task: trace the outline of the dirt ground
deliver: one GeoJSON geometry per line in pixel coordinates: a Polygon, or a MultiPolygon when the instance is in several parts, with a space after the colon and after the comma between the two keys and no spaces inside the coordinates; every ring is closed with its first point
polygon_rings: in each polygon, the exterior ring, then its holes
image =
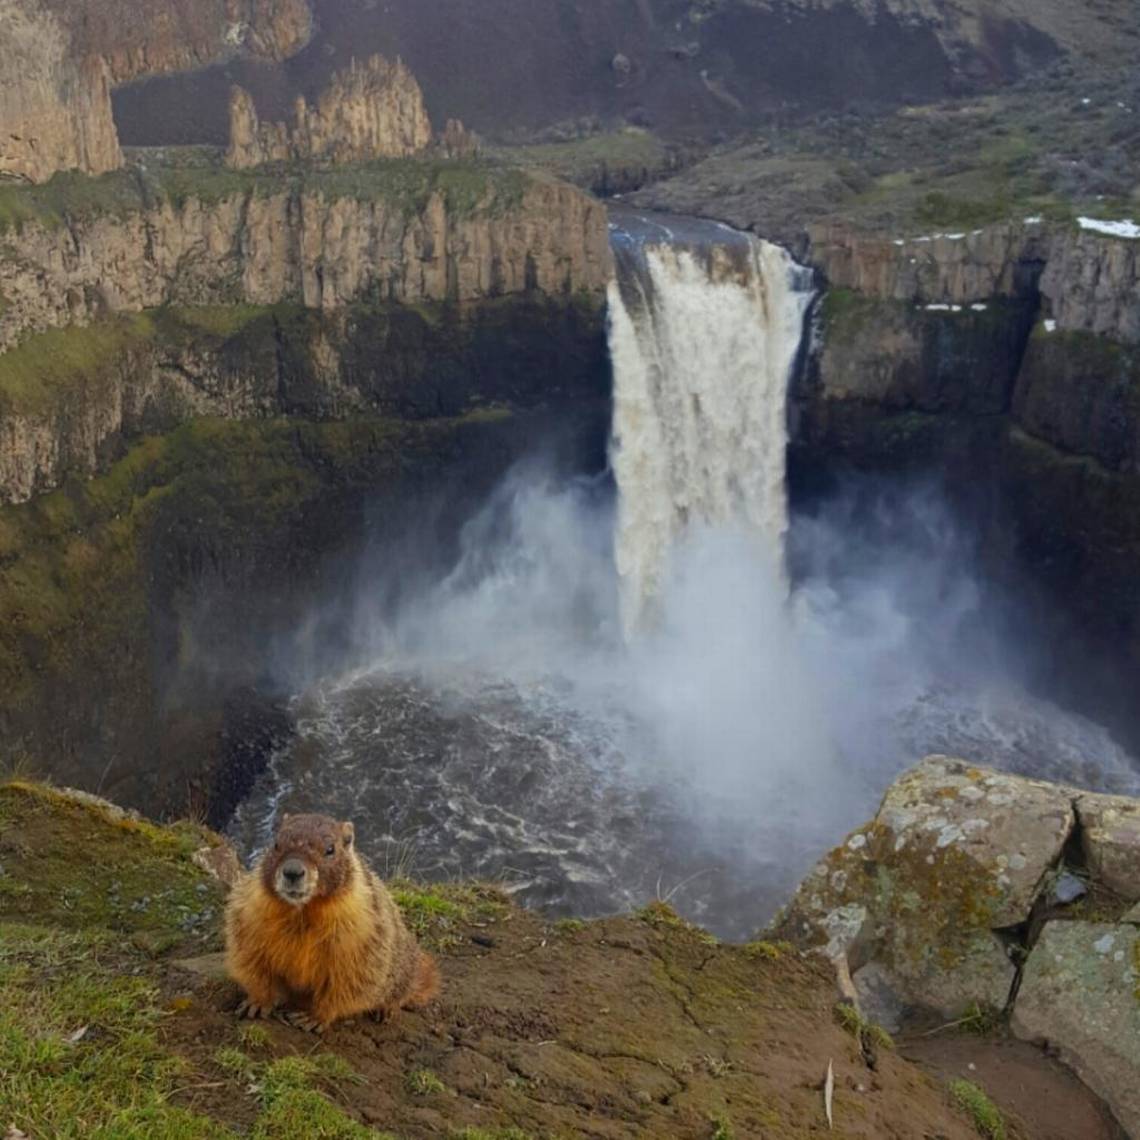
{"type": "Polygon", "coordinates": [[[1065,1067],[1028,1043],[1015,1040],[964,1035],[952,1036],[938,1035],[899,1041],[900,1055],[916,1062],[943,1082],[961,1078],[978,1084],[1008,1113],[1021,1121],[1026,1136],[1034,1140],[1129,1140],[1098,1099],[1065,1067]]]}

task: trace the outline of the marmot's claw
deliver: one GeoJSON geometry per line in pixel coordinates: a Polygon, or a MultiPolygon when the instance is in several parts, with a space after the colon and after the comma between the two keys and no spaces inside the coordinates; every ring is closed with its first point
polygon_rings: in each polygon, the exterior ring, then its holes
{"type": "Polygon", "coordinates": [[[311,1016],[300,1012],[292,1012],[286,1015],[286,1021],[293,1027],[307,1032],[320,1034],[324,1032],[326,1026],[311,1016]]]}
{"type": "Polygon", "coordinates": [[[272,1014],[274,1007],[270,1005],[260,1005],[253,1002],[249,999],[244,999],[236,1010],[236,1016],[240,1019],[249,1019],[253,1020],[267,1018],[272,1014]]]}

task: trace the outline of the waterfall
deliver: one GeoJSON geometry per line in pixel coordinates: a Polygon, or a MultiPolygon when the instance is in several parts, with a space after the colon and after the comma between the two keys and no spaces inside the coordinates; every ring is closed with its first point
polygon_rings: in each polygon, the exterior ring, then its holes
{"type": "Polygon", "coordinates": [[[615,546],[626,636],[649,623],[662,590],[671,552],[685,535],[699,527],[728,526],[756,536],[775,576],[783,576],[783,540],[787,525],[786,489],[787,391],[811,299],[811,275],[778,246],[720,226],[690,223],[681,235],[658,224],[630,219],[614,227],[614,246],[619,272],[610,289],[610,348],[614,371],[613,467],[619,491],[615,546]]]}

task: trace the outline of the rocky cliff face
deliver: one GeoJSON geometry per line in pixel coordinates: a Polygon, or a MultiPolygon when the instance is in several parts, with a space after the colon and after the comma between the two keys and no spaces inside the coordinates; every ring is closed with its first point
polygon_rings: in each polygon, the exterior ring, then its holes
{"type": "MultiPolygon", "coordinates": [[[[145,430],[165,430],[192,416],[250,417],[293,409],[295,397],[282,404],[278,381],[281,353],[297,352],[318,395],[298,410],[323,416],[386,407],[402,415],[416,412],[343,378],[361,373],[346,345],[360,342],[337,324],[319,335],[289,337],[267,317],[258,355],[239,365],[211,357],[211,327],[181,329],[141,312],[173,305],[222,306],[215,319],[227,327],[243,325],[274,305],[343,316],[352,305],[455,303],[553,297],[556,309],[573,310],[572,297],[591,298],[584,307],[597,315],[610,270],[606,215],[600,204],[565,184],[446,162],[433,167],[443,182],[424,181],[415,209],[408,198],[385,197],[382,180],[371,195],[337,195],[325,184],[283,189],[275,179],[211,201],[198,197],[58,224],[31,220],[9,238],[0,265],[0,344],[11,349],[0,360],[0,501],[23,501],[73,475],[92,475],[123,440],[145,430]]],[[[437,393],[420,398],[421,415],[460,401],[437,393]]],[[[396,173],[408,179],[411,168],[401,165],[396,173]]]]}
{"type": "Polygon", "coordinates": [[[4,65],[0,72],[0,175],[36,182],[45,180],[58,170],[79,169],[98,174],[117,168],[123,161],[111,113],[109,78],[106,64],[97,57],[76,59],[71,50],[69,33],[62,21],[35,0],[0,0],[0,39],[4,53],[4,65]]]}
{"type": "Polygon", "coordinates": [[[436,164],[357,172],[349,190],[334,180],[302,181],[290,187],[272,179],[254,181],[244,188],[143,206],[140,193],[122,210],[60,224],[57,219],[25,222],[18,234],[8,233],[0,266],[0,346],[10,346],[29,332],[89,322],[108,313],[137,311],[170,303],[199,304],[296,302],[327,311],[367,297],[411,303],[430,300],[464,302],[532,291],[555,295],[603,291],[609,275],[610,259],[605,207],[566,184],[475,165],[436,164]],[[414,196],[402,193],[413,182],[414,196]]]}
{"type": "Polygon", "coordinates": [[[406,157],[424,151],[432,142],[432,128],[418,83],[401,61],[390,63],[378,54],[359,66],[354,62],[349,68],[336,74],[313,108],[301,97],[296,102],[293,123],[260,123],[252,97],[240,87],[233,90],[230,105],[230,139],[226,164],[240,170],[273,162],[293,162],[313,160],[337,163],[362,162],[385,157],[406,157]]]}
{"type": "Polygon", "coordinates": [[[815,466],[841,459],[869,470],[941,471],[951,492],[971,511],[993,550],[1002,550],[1027,567],[1052,600],[1103,647],[1140,654],[1140,588],[1131,569],[1140,547],[1140,299],[1136,286],[1140,242],[1071,224],[1053,226],[1030,222],[902,239],[868,236],[836,223],[812,227],[809,255],[834,286],[821,305],[819,355],[798,384],[796,454],[815,466]]]}
{"type": "Polygon", "coordinates": [[[115,0],[0,0],[0,39],[4,52],[4,67],[0,79],[0,174],[35,182],[44,181],[57,171],[74,169],[97,175],[120,167],[122,159],[111,109],[111,86],[144,76],[197,67],[240,52],[280,60],[303,47],[311,28],[306,0],[175,0],[142,6],[115,0]]]}

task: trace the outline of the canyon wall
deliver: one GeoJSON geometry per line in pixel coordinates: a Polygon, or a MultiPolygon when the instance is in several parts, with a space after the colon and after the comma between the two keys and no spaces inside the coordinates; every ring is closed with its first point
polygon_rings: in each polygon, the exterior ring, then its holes
{"type": "Polygon", "coordinates": [[[1051,225],[1032,220],[974,231],[903,238],[861,235],[838,223],[812,227],[810,256],[831,285],[818,311],[819,352],[797,382],[793,465],[802,471],[841,464],[863,470],[937,474],[974,521],[998,573],[1017,565],[1029,570],[1056,615],[1068,615],[1082,637],[1140,659],[1140,585],[1134,573],[1140,542],[1140,241],[1068,223],[1051,225]]]}
{"type": "Polygon", "coordinates": [[[299,50],[310,36],[311,19],[306,0],[174,0],[142,5],[121,0],[0,0],[0,40],[5,54],[0,77],[0,176],[35,182],[47,181],[58,170],[78,170],[94,175],[119,168],[122,158],[111,107],[111,87],[147,76],[197,68],[240,53],[263,59],[280,60],[299,50]]]}
{"type": "MultiPolygon", "coordinates": [[[[611,268],[606,217],[602,205],[569,186],[510,172],[487,173],[482,167],[440,164],[445,184],[426,183],[417,209],[383,194],[332,197],[331,190],[262,184],[210,201],[194,198],[57,224],[32,220],[6,238],[0,265],[0,345],[11,349],[0,360],[0,502],[23,501],[73,475],[92,475],[122,439],[147,428],[149,409],[165,409],[149,431],[201,414],[242,417],[284,410],[272,380],[278,371],[272,351],[252,363],[244,378],[219,381],[195,343],[193,326],[179,329],[143,312],[169,306],[223,306],[216,318],[225,326],[240,325],[265,309],[282,304],[336,315],[356,304],[472,304],[500,299],[549,297],[568,308],[576,295],[598,313],[611,268]],[[446,180],[463,174],[464,198],[446,180]]],[[[342,392],[338,382],[343,362],[328,334],[307,348],[326,393],[321,416],[377,407],[376,402],[342,392]]]]}
{"type": "Polygon", "coordinates": [[[312,108],[302,96],[296,100],[293,122],[260,122],[252,96],[240,87],[233,88],[230,104],[230,140],[225,162],[236,170],[255,167],[271,162],[301,162],[311,160],[338,163],[364,162],[381,157],[407,157],[426,150],[432,142],[433,131],[418,83],[401,61],[391,63],[375,55],[364,64],[355,64],[337,74],[312,108]]]}
{"type": "Polygon", "coordinates": [[[0,40],[5,55],[0,73],[0,176],[36,182],[49,178],[56,170],[79,169],[98,174],[121,166],[122,157],[112,117],[108,68],[100,58],[75,59],[71,51],[69,32],[61,21],[35,0],[0,0],[0,40]]]}

